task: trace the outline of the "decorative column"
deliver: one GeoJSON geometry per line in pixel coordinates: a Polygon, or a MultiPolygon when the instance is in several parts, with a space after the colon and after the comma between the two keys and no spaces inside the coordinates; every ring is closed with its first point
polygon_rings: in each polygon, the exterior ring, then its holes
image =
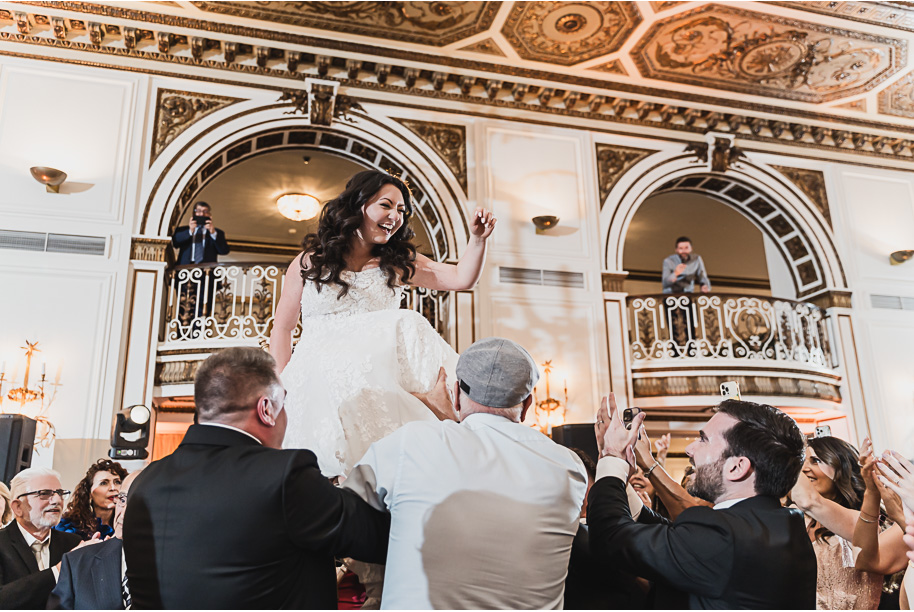
{"type": "Polygon", "coordinates": [[[625,408],[631,405],[633,400],[627,309],[627,295],[622,289],[624,280],[628,277],[628,272],[603,272],[602,277],[603,298],[606,321],[610,391],[614,393],[619,408],[625,408]]]}

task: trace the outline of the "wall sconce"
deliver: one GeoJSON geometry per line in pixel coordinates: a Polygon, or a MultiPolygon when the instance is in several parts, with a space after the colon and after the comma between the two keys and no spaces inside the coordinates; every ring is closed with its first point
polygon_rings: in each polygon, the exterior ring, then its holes
{"type": "Polygon", "coordinates": [[[30,167],[31,174],[36,181],[46,186],[46,192],[59,193],[60,185],[67,179],[67,174],[63,171],[48,167],[30,167]]]}
{"type": "Polygon", "coordinates": [[[559,221],[559,217],[550,215],[545,215],[532,218],[532,221],[536,227],[536,234],[542,234],[546,231],[555,227],[559,221]]]}
{"type": "Polygon", "coordinates": [[[307,194],[286,194],[277,199],[277,207],[282,215],[291,220],[296,221],[301,221],[314,218],[320,211],[321,206],[319,200],[314,196],[307,194]]]}
{"type": "MultiPolygon", "coordinates": [[[[565,402],[563,403],[551,397],[549,377],[551,370],[551,360],[543,363],[546,385],[546,399],[539,401],[535,401],[535,424],[538,429],[545,434],[551,436],[553,427],[554,428],[565,424],[565,415],[567,403],[567,381],[564,390],[565,402]]],[[[536,398],[536,389],[534,389],[534,398],[536,398]]]]}
{"type": "MultiPolygon", "coordinates": [[[[46,375],[46,364],[42,362],[40,379],[35,387],[30,387],[29,382],[32,358],[35,352],[42,352],[37,348],[38,342],[33,343],[26,340],[26,346],[21,347],[26,353],[26,365],[22,385],[12,389],[4,395],[3,388],[5,383],[15,384],[6,378],[6,361],[0,363],[0,413],[7,413],[3,408],[4,398],[19,404],[19,408],[17,412],[10,414],[21,414],[34,419],[38,425],[35,441],[35,445],[48,448],[56,436],[56,428],[45,414],[56,395],[56,390],[49,398],[46,393],[47,380],[46,375]],[[24,413],[25,407],[34,402],[41,402],[35,416],[31,416],[24,413]]],[[[52,383],[54,387],[59,385],[52,383]]]]}
{"type": "Polygon", "coordinates": [[[914,250],[899,250],[901,251],[896,251],[890,254],[890,265],[898,265],[903,263],[913,258],[914,258],[914,250]]]}

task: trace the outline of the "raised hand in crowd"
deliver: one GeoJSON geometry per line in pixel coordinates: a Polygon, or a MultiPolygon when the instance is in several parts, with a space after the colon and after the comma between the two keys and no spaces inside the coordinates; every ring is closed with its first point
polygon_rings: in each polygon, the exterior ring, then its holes
{"type": "Polygon", "coordinates": [[[879,485],[876,476],[876,461],[871,440],[867,437],[861,446],[858,461],[865,486],[865,490],[858,517],[854,528],[852,543],[859,551],[856,560],[856,569],[881,574],[891,574],[903,569],[906,563],[905,554],[907,549],[902,539],[903,533],[904,517],[900,516],[902,522],[882,531],[879,522],[881,501],[886,501],[882,491],[895,494],[879,485]]]}
{"type": "Polygon", "coordinates": [[[879,477],[884,485],[900,496],[901,502],[910,509],[914,509],[914,465],[895,451],[887,450],[876,464],[881,472],[879,477]]]}
{"type": "Polygon", "coordinates": [[[600,457],[613,456],[625,460],[629,466],[628,478],[634,473],[636,465],[635,453],[633,447],[646,416],[644,412],[640,412],[633,418],[630,430],[625,427],[613,393],[610,393],[608,397],[604,397],[598,412],[595,430],[600,457]]]}
{"type": "Polygon", "coordinates": [[[671,441],[671,433],[666,433],[658,438],[658,440],[654,443],[656,450],[656,460],[660,465],[665,467],[666,461],[670,447],[671,441]]]}
{"type": "MultiPolygon", "coordinates": [[[[659,459],[659,451],[656,460],[651,452],[651,442],[643,426],[639,438],[636,442],[634,447],[637,463],[644,473],[644,477],[653,485],[655,492],[669,513],[671,519],[675,519],[684,509],[699,505],[711,506],[712,504],[693,496],[667,473],[659,459]]],[[[669,433],[660,439],[667,438],[666,448],[669,448],[669,433]]]]}

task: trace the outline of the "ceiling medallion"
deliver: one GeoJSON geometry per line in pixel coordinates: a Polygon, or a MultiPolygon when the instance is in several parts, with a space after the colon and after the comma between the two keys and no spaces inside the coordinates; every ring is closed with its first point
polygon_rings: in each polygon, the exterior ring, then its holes
{"type": "Polygon", "coordinates": [[[631,54],[643,76],[675,82],[816,103],[850,96],[867,91],[898,71],[904,64],[907,46],[905,41],[792,20],[728,6],[713,4],[658,22],[633,50],[631,54]]]}
{"type": "Polygon", "coordinates": [[[622,2],[586,2],[535,1],[518,3],[513,6],[502,29],[502,34],[522,58],[564,65],[572,65],[617,51],[642,19],[634,3],[622,2]]]}
{"type": "Polygon", "coordinates": [[[562,15],[555,23],[555,29],[560,32],[571,34],[581,30],[587,23],[586,18],[579,14],[575,13],[562,15]]]}

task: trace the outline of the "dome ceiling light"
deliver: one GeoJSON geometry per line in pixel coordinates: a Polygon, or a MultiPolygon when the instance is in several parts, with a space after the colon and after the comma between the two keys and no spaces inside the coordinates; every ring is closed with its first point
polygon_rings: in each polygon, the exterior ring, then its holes
{"type": "Polygon", "coordinates": [[[301,221],[314,218],[320,211],[321,205],[319,200],[314,196],[307,194],[287,194],[278,198],[277,202],[277,206],[281,214],[287,218],[294,221],[301,221]]]}

